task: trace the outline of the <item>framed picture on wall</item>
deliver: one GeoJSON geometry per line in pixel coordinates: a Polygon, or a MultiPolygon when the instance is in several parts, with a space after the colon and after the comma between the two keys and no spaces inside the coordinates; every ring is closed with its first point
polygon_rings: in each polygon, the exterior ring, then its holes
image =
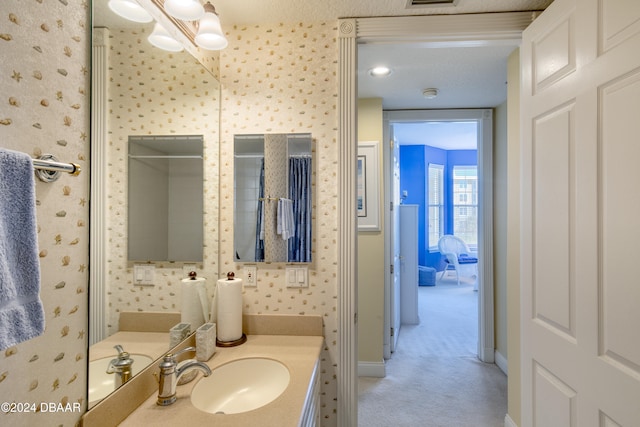
{"type": "Polygon", "coordinates": [[[357,170],[357,199],[358,231],[380,231],[380,208],[379,199],[380,195],[379,180],[379,141],[364,141],[358,143],[357,170]]]}
{"type": "Polygon", "coordinates": [[[357,160],[357,207],[358,217],[366,217],[366,178],[366,156],[362,155],[358,155],[357,160]]]}

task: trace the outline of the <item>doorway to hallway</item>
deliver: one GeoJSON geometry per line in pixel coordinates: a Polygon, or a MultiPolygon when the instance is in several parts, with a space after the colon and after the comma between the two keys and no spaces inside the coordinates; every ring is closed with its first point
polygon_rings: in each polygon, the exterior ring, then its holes
{"type": "MultiPolygon", "coordinates": [[[[477,356],[482,362],[494,363],[494,337],[493,322],[494,314],[492,278],[493,277],[492,200],[493,111],[489,109],[470,109],[468,110],[425,110],[385,111],[383,117],[384,141],[389,141],[386,148],[385,169],[386,180],[385,193],[385,206],[394,206],[385,216],[385,229],[389,235],[386,241],[391,243],[385,249],[385,258],[394,266],[392,270],[397,271],[402,267],[401,260],[395,247],[398,241],[395,237],[399,230],[399,226],[395,216],[404,193],[401,187],[400,156],[402,126],[427,122],[454,123],[474,123],[471,139],[477,148],[475,159],[477,176],[475,193],[477,200],[469,199],[470,205],[476,208],[478,273],[477,277],[478,297],[477,322],[477,356]],[[401,130],[397,136],[396,129],[401,130]]],[[[443,178],[443,187],[450,196],[448,204],[451,208],[449,216],[441,215],[441,221],[437,224],[432,217],[436,209],[430,209],[428,185],[423,183],[423,189],[417,189],[418,197],[424,200],[424,218],[419,249],[425,251],[420,265],[436,265],[438,271],[444,268],[434,239],[444,234],[453,234],[455,228],[453,190],[453,173],[451,173],[448,185],[443,178]]],[[[402,326],[392,323],[399,317],[394,314],[401,309],[397,297],[399,283],[391,274],[385,282],[385,321],[389,327],[384,330],[398,331],[402,326]]],[[[424,169],[422,176],[408,181],[427,181],[428,170],[427,150],[423,150],[421,159],[424,169]]],[[[446,150],[438,149],[441,153],[436,153],[452,172],[457,160],[447,161],[446,150]]],[[[385,358],[390,358],[394,337],[385,337],[385,358]]],[[[468,166],[468,160],[460,163],[468,166]]],[[[471,148],[468,142],[464,148],[471,148]]],[[[447,204],[443,199],[442,208],[447,204]]]]}

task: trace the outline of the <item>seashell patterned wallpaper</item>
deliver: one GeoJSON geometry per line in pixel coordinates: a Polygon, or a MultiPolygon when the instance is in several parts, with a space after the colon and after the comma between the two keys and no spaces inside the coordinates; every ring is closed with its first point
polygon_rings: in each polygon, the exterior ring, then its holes
{"type": "Polygon", "coordinates": [[[304,289],[287,289],[285,281],[285,263],[262,263],[257,266],[257,288],[246,288],[244,295],[244,313],[308,314],[321,315],[324,320],[325,348],[321,355],[322,384],[321,397],[323,427],[337,425],[336,412],[337,388],[336,378],[338,357],[337,344],[337,210],[338,182],[337,107],[338,89],[337,68],[338,56],[336,23],[323,22],[248,26],[239,26],[226,29],[230,45],[220,53],[220,79],[222,86],[220,168],[220,271],[241,271],[241,264],[234,263],[233,234],[233,134],[270,133],[294,133],[311,132],[313,139],[314,173],[313,184],[313,262],[309,267],[309,287],[304,289]]]}
{"type": "MultiPolygon", "coordinates": [[[[155,286],[134,286],[132,264],[127,262],[127,205],[128,135],[204,135],[204,196],[205,226],[204,243],[205,247],[204,262],[194,266],[200,276],[211,278],[217,277],[218,241],[219,118],[220,88],[218,81],[187,52],[171,53],[153,47],[147,40],[147,30],[118,30],[110,30],[109,73],[109,125],[108,148],[109,180],[107,186],[109,195],[108,204],[107,257],[109,261],[107,289],[109,309],[108,329],[110,334],[118,330],[119,312],[124,311],[180,311],[180,281],[185,275],[181,264],[156,263],[155,286]]],[[[208,68],[218,69],[217,57],[208,60],[208,68]]]]}
{"type": "Polygon", "coordinates": [[[29,154],[34,157],[44,153],[55,155],[60,161],[79,163],[83,171],[77,178],[64,173],[57,182],[47,184],[37,181],[36,187],[38,236],[41,272],[41,298],[44,306],[46,327],[43,335],[0,352],[0,402],[33,403],[38,413],[0,413],[0,425],[23,426],[45,425],[56,426],[74,426],[86,408],[87,316],[89,185],[89,33],[89,8],[86,0],[3,0],[0,4],[0,51],[2,55],[0,76],[0,146],[29,154]],[[41,403],[70,405],[71,411],[41,411],[41,403]]]}

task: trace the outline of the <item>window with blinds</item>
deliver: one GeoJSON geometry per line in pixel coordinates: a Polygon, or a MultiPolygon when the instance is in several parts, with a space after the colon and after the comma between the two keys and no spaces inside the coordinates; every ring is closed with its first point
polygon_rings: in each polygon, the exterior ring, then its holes
{"type": "Polygon", "coordinates": [[[444,226],[444,164],[428,164],[428,216],[427,220],[428,226],[428,242],[430,250],[437,250],[438,241],[443,234],[444,226]]]}
{"type": "Polygon", "coordinates": [[[473,247],[477,246],[478,202],[478,185],[477,166],[453,166],[453,234],[466,242],[469,246],[473,247]]]}

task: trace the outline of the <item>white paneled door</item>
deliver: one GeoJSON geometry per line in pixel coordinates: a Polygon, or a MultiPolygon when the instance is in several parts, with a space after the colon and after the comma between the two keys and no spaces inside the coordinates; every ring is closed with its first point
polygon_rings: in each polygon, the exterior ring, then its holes
{"type": "Polygon", "coordinates": [[[521,307],[522,357],[522,427],[607,427],[640,425],[640,283],[637,270],[640,238],[638,215],[640,211],[640,6],[639,0],[556,0],[524,33],[521,51],[522,71],[522,260],[521,271],[522,293],[521,307]]]}

